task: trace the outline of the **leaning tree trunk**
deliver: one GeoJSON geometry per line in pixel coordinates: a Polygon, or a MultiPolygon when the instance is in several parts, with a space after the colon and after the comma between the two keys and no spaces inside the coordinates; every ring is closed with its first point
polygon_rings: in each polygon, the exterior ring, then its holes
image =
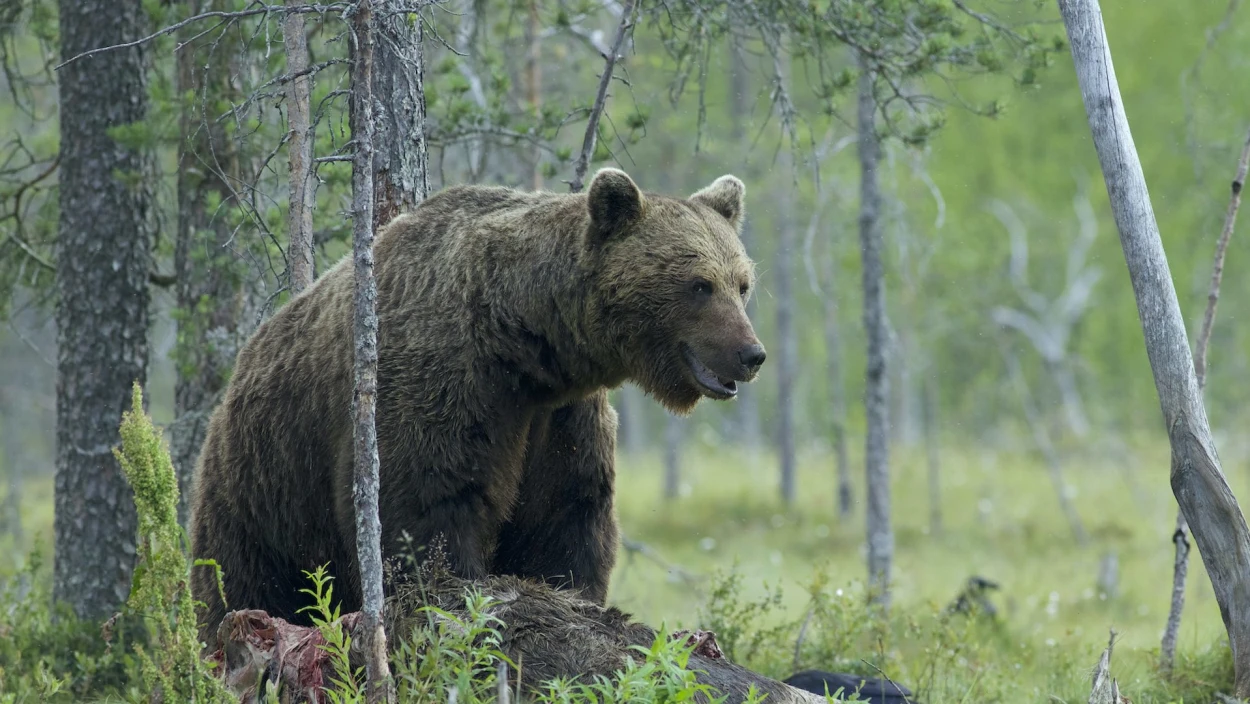
{"type": "MultiPolygon", "coordinates": [[[[123,411],[129,407],[131,384],[147,380],[148,285],[151,263],[151,198],[145,178],[150,163],[141,150],[119,143],[109,133],[109,129],[143,120],[147,115],[146,50],[138,46],[95,54],[68,64],[59,70],[61,148],[56,282],[57,286],[58,373],[56,410],[57,464],[55,488],[55,554],[54,599],[69,603],[82,619],[108,618],[127,598],[135,556],[134,538],[136,523],[133,495],[112,453],[123,411]]],[[[62,0],[59,5],[61,53],[67,59],[92,49],[134,41],[145,35],[146,16],[140,0],[62,0]]]]}
{"type": "MultiPolygon", "coordinates": [[[[234,202],[232,183],[240,183],[237,146],[227,132],[213,106],[234,99],[232,77],[238,72],[230,64],[238,47],[229,34],[209,41],[191,41],[198,30],[186,30],[183,40],[193,42],[177,53],[176,83],[179,95],[195,95],[195,101],[182,107],[177,176],[178,206],[174,261],[178,332],[174,355],[176,363],[174,422],[171,427],[171,454],[179,484],[178,516],[180,524],[187,527],[194,469],[205,437],[209,416],[226,383],[244,333],[240,328],[241,267],[228,246],[233,235],[232,221],[220,205],[234,202]]],[[[188,3],[190,14],[230,9],[220,0],[188,3]]]]}
{"type": "Polygon", "coordinates": [[[888,393],[886,316],[878,171],[880,148],[875,122],[874,76],[864,67],[858,90],[858,146],[861,183],[859,227],[862,262],[864,325],[867,338],[867,360],[865,400],[867,424],[866,455],[866,517],[868,550],[867,559],[869,584],[880,604],[889,605],[889,586],[894,545],[891,523],[888,445],[888,393]]]}
{"type": "Polygon", "coordinates": [[[1172,450],[1171,485],[1206,567],[1228,633],[1235,669],[1235,697],[1250,698],[1250,531],[1238,504],[1223,475],[1211,434],[1181,313],[1143,173],[1123,106],[1097,0],[1059,0],[1083,99],[1138,306],[1146,346],[1172,450]]]}

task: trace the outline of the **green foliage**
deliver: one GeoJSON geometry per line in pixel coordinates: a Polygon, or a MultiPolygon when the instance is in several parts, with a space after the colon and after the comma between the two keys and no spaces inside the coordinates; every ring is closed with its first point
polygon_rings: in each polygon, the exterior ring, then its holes
{"type": "Polygon", "coordinates": [[[133,388],[131,410],[123,414],[121,429],[122,446],[114,452],[128,481],[133,489],[138,520],[137,537],[137,563],[127,608],[136,614],[141,614],[153,630],[151,648],[136,647],[146,691],[160,691],[167,701],[204,702],[228,702],[234,700],[201,657],[194,603],[189,589],[191,562],[188,556],[184,533],[177,520],[178,488],[173,466],[160,434],[144,411],[140,386],[136,383],[133,388]]]}

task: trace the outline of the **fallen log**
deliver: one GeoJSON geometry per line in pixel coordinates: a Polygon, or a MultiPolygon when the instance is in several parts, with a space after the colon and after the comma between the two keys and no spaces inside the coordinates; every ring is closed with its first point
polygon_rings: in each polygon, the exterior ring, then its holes
{"type": "MultiPolygon", "coordinates": [[[[474,589],[491,599],[485,611],[499,621],[500,649],[512,663],[519,663],[521,682],[511,681],[510,686],[530,694],[540,690],[545,683],[558,678],[589,682],[600,676],[611,679],[626,667],[628,657],[639,661],[643,656],[631,646],[651,647],[658,632],[617,609],[600,607],[567,591],[557,591],[545,585],[509,577],[492,577],[471,582],[443,574],[395,585],[387,602],[386,624],[393,652],[417,628],[428,627],[431,612],[422,608],[428,605],[459,619],[469,619],[466,596],[474,589]]],[[[318,704],[329,701],[323,690],[334,675],[324,640],[317,628],[292,624],[254,609],[229,612],[217,631],[223,648],[212,656],[221,664],[221,676],[244,703],[264,701],[263,689],[276,685],[283,703],[307,702],[318,704]]],[[[706,684],[729,704],[745,702],[752,686],[771,703],[819,703],[826,699],[750,671],[725,659],[709,631],[678,631],[669,638],[683,637],[695,648],[687,664],[700,684],[706,684]]],[[[359,612],[343,615],[338,621],[356,644],[364,636],[359,612]]],[[[363,654],[352,650],[352,667],[363,665],[363,654]]]]}

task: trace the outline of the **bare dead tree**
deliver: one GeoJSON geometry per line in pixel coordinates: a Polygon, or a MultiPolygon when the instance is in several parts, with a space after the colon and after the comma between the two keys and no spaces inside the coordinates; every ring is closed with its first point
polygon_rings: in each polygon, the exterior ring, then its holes
{"type": "Polygon", "coordinates": [[[598,136],[598,128],[608,95],[608,91],[621,50],[627,37],[634,27],[634,11],[637,4],[634,0],[625,0],[615,38],[609,52],[605,56],[605,67],[601,75],[596,98],[592,106],[581,149],[575,164],[574,178],[570,183],[570,192],[579,193],[584,188],[584,179],[594,152],[598,136]]]}
{"type": "Polygon", "coordinates": [[[1120,95],[1098,0],[1059,0],[1082,96],[1136,298],[1146,346],[1171,447],[1171,486],[1203,558],[1228,634],[1235,670],[1234,696],[1250,698],[1250,601],[1244,597],[1250,593],[1250,530],[1221,469],[1210,429],[1184,324],[1142,169],[1120,95]]]}
{"type": "Polygon", "coordinates": [[[1033,398],[1020,365],[1017,355],[1002,344],[1002,353],[1008,368],[1008,374],[1014,385],[1020,398],[1026,421],[1034,437],[1035,444],[1042,455],[1060,506],[1078,545],[1085,546],[1088,542],[1088,534],[1078,513],[1071,502],[1069,486],[1063,476],[1063,464],[1051,438],[1049,431],[1033,398]]]}
{"type": "Polygon", "coordinates": [[[356,517],[356,545],[360,572],[368,702],[393,702],[396,696],[390,678],[383,613],[383,576],[381,550],[381,531],[378,509],[379,485],[379,461],[376,430],[377,370],[377,339],[378,323],[376,311],[377,286],[374,271],[374,185],[373,65],[375,34],[373,10],[370,0],[358,0],[350,16],[352,49],[351,126],[354,148],[352,179],[353,205],[353,257],[355,270],[354,313],[354,348],[355,384],[353,401],[355,420],[353,501],[356,517]]]}
{"type": "MultiPolygon", "coordinates": [[[[1218,301],[1227,247],[1232,235],[1241,199],[1241,194],[1250,166],[1250,134],[1248,134],[1241,153],[1234,178],[1231,185],[1231,193],[1220,235],[1217,241],[1206,309],[1198,338],[1195,343],[1194,360],[1195,374],[1200,393],[1205,392],[1208,350],[1218,301]]],[[[1160,666],[1163,671],[1171,672],[1174,664],[1176,644],[1184,606],[1190,545],[1188,539],[1188,528],[1183,511],[1178,511],[1175,530],[1171,539],[1175,546],[1174,573],[1169,614],[1161,643],[1160,666]]]]}
{"type": "Polygon", "coordinates": [[[867,366],[865,378],[865,403],[867,430],[865,461],[866,471],[866,521],[868,550],[867,561],[869,585],[874,592],[874,599],[888,607],[890,600],[890,584],[894,542],[891,525],[888,434],[889,428],[888,405],[887,332],[879,180],[880,145],[876,127],[876,102],[873,72],[862,61],[857,106],[857,142],[860,166],[860,203],[859,230],[862,264],[864,324],[867,341],[867,366]]]}
{"type": "Polygon", "coordinates": [[[1088,262],[1088,253],[1097,235],[1097,222],[1084,189],[1073,200],[1079,226],[1077,240],[1068,252],[1064,287],[1058,295],[1050,297],[1032,288],[1028,280],[1029,257],[1027,229],[1012,207],[1001,201],[992,201],[990,209],[1007,230],[1011,244],[1009,279],[1023,305],[1022,309],[1003,305],[995,307],[991,313],[993,321],[1002,327],[1014,329],[1026,337],[1041,357],[1044,365],[1060,393],[1068,425],[1077,436],[1087,435],[1089,425],[1075,378],[1075,365],[1070,348],[1072,331],[1092,306],[1094,288],[1101,277],[1101,270],[1088,262]]]}
{"type": "MultiPolygon", "coordinates": [[[[289,11],[283,22],[284,40],[288,74],[294,76],[287,86],[286,100],[288,123],[289,206],[288,211],[289,244],[288,248],[290,289],[292,295],[297,295],[312,284],[314,278],[313,209],[315,205],[314,150],[314,136],[311,126],[311,77],[307,75],[309,56],[303,13],[289,11]]],[[[285,0],[288,8],[302,4],[302,0],[285,0]]]]}

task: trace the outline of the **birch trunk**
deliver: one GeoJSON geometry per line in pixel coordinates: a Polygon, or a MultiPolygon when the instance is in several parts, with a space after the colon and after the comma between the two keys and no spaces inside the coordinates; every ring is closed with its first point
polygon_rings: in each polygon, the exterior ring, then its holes
{"type": "Polygon", "coordinates": [[[1121,100],[1098,0],[1059,0],[1083,99],[1138,306],[1146,346],[1172,450],[1171,485],[1206,567],[1228,633],[1235,669],[1235,697],[1250,698],[1250,530],[1222,472],[1210,430],[1181,313],[1141,166],[1121,100]]]}
{"type": "Polygon", "coordinates": [[[894,540],[891,524],[888,443],[889,422],[888,415],[887,332],[880,213],[879,165],[880,147],[875,125],[874,77],[865,67],[858,83],[858,147],[861,183],[859,230],[862,261],[863,317],[867,343],[867,359],[865,399],[867,430],[865,461],[866,471],[866,521],[868,550],[867,561],[869,586],[874,592],[876,601],[888,607],[894,540]]]}
{"type": "Polygon", "coordinates": [[[353,175],[354,347],[355,385],[353,401],[355,423],[353,501],[356,517],[356,545],[361,581],[368,702],[394,701],[394,690],[390,681],[383,615],[383,580],[379,512],[379,461],[375,422],[377,387],[377,289],[374,271],[374,184],[373,66],[375,26],[370,0],[358,0],[351,18],[352,40],[351,132],[354,144],[353,175]]]}

